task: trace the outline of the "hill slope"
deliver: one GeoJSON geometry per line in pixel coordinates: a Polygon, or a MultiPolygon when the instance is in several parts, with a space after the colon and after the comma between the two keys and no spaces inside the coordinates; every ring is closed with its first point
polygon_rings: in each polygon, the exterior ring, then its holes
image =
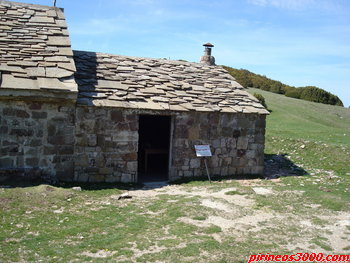
{"type": "Polygon", "coordinates": [[[315,102],[332,105],[343,106],[342,101],[335,95],[331,93],[317,87],[313,86],[298,87],[298,88],[284,84],[282,82],[271,79],[265,76],[254,73],[244,69],[237,69],[226,66],[223,66],[241,85],[247,88],[255,88],[279,94],[283,94],[286,96],[299,99],[315,102]]]}
{"type": "Polygon", "coordinates": [[[261,94],[265,97],[266,103],[271,113],[267,118],[266,147],[266,153],[271,154],[286,154],[294,163],[298,163],[307,169],[319,169],[328,170],[350,178],[350,109],[334,106],[316,103],[290,98],[277,94],[256,89],[248,89],[251,94],[257,93],[261,94]]]}

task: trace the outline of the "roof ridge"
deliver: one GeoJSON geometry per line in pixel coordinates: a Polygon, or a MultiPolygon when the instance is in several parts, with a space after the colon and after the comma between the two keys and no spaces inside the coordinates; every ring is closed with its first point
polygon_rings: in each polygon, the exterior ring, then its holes
{"type": "Polygon", "coordinates": [[[15,6],[17,5],[22,6],[31,7],[29,6],[38,7],[50,9],[60,9],[62,11],[65,9],[63,8],[52,6],[44,5],[28,3],[19,2],[4,0],[0,0],[0,4],[4,4],[2,3],[9,4],[15,6]]]}
{"type": "Polygon", "coordinates": [[[210,68],[224,68],[220,65],[215,65],[211,66],[207,65],[204,65],[198,62],[192,62],[184,60],[177,60],[162,58],[143,57],[135,56],[122,55],[109,53],[101,52],[88,51],[80,50],[73,50],[73,53],[93,53],[99,55],[110,56],[114,57],[127,58],[137,60],[141,59],[142,60],[152,60],[159,61],[171,64],[175,63],[178,64],[185,64],[199,66],[205,68],[205,67],[210,68]]]}

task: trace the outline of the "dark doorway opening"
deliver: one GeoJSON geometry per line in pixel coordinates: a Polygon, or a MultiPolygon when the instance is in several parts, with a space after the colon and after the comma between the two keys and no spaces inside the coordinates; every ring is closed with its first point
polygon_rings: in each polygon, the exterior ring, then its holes
{"type": "Polygon", "coordinates": [[[169,157],[171,116],[143,115],[139,115],[139,138],[138,161],[138,181],[142,182],[168,181],[169,157]]]}

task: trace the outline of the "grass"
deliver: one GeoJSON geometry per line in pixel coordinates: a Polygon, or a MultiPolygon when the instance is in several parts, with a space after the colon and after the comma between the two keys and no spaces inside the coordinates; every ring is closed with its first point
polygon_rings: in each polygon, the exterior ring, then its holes
{"type": "Polygon", "coordinates": [[[127,199],[117,200],[118,195],[126,190],[140,187],[136,185],[82,185],[82,191],[74,191],[69,184],[59,187],[44,185],[0,188],[0,262],[196,262],[246,262],[249,255],[261,253],[284,254],[301,252],[346,253],[350,248],[350,224],[344,224],[344,219],[349,217],[350,205],[350,110],[343,108],[301,101],[258,90],[250,90],[264,95],[271,114],[267,119],[266,150],[266,161],[284,160],[280,164],[283,169],[294,171],[297,176],[282,177],[275,180],[256,178],[236,180],[217,178],[211,184],[206,180],[188,180],[172,186],[183,191],[176,194],[160,189],[157,195],[148,195],[127,199]],[[263,187],[273,190],[271,195],[254,194],[253,187],[263,187]],[[201,201],[206,198],[217,203],[217,208],[203,206],[201,201]],[[332,247],[331,239],[339,235],[341,248],[332,247]],[[226,226],[229,222],[235,222],[230,229],[226,226]]]}
{"type": "Polygon", "coordinates": [[[239,194],[240,195],[244,195],[245,193],[239,191],[233,190],[231,191],[225,192],[226,195],[235,195],[239,194]]]}
{"type": "Polygon", "coordinates": [[[286,184],[291,188],[307,191],[307,195],[303,196],[305,200],[317,203],[328,209],[336,210],[336,211],[349,209],[350,162],[350,109],[336,106],[333,106],[299,100],[255,89],[250,89],[251,93],[256,92],[261,94],[265,97],[267,105],[272,112],[267,118],[266,141],[266,154],[284,154],[291,162],[304,169],[312,176],[317,178],[310,179],[310,176],[302,179],[288,178],[283,179],[286,184]]]}
{"type": "Polygon", "coordinates": [[[206,220],[206,216],[202,216],[198,215],[196,216],[194,216],[193,219],[196,220],[202,220],[200,221],[206,220]]]}
{"type": "Polygon", "coordinates": [[[332,250],[332,248],[328,245],[326,243],[327,239],[326,241],[325,239],[321,237],[317,237],[317,238],[312,240],[311,242],[327,251],[331,252],[332,250]]]}
{"type": "Polygon", "coordinates": [[[249,93],[259,93],[264,96],[268,107],[273,113],[268,117],[267,128],[267,139],[277,135],[288,139],[305,140],[330,144],[340,146],[350,146],[350,109],[342,107],[310,102],[287,97],[257,89],[249,89],[249,93]]]}
{"type": "Polygon", "coordinates": [[[295,99],[256,89],[250,89],[251,94],[255,92],[262,94],[265,98],[269,108],[272,112],[267,118],[266,141],[266,154],[288,153],[295,163],[301,163],[305,166],[311,168],[317,168],[327,170],[331,170],[342,175],[350,172],[349,166],[350,152],[350,109],[341,107],[309,102],[295,99]]]}

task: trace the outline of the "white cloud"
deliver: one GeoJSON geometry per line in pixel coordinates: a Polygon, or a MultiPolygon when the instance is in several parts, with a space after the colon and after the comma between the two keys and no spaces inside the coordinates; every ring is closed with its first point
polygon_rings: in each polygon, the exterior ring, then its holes
{"type": "Polygon", "coordinates": [[[299,10],[311,8],[321,9],[331,11],[329,10],[334,10],[339,9],[339,5],[340,3],[340,6],[342,1],[328,0],[247,0],[248,3],[259,6],[266,7],[270,6],[272,7],[284,9],[299,10]]]}
{"type": "Polygon", "coordinates": [[[314,0],[248,0],[249,3],[260,6],[271,6],[279,8],[292,9],[298,9],[303,8],[309,5],[314,3],[314,0]]]}

